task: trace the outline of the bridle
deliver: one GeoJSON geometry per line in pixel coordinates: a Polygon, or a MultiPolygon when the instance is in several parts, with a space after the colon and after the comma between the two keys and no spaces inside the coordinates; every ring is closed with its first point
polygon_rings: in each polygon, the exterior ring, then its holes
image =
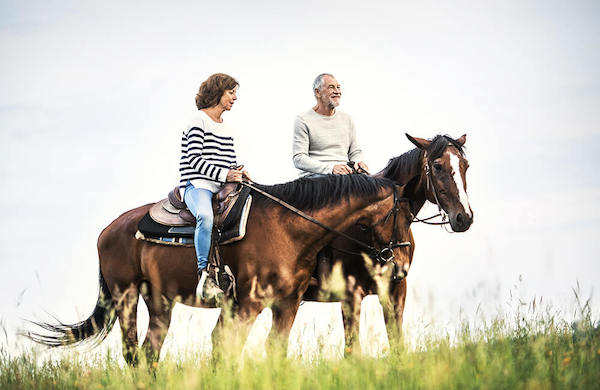
{"type": "MultiPolygon", "coordinates": [[[[262,190],[249,181],[242,181],[241,184],[257,192],[270,199],[291,211],[295,214],[325,229],[351,241],[366,249],[366,253],[374,260],[382,264],[388,263],[394,259],[393,249],[403,247],[410,246],[411,242],[399,242],[397,236],[398,236],[397,221],[401,200],[398,196],[396,187],[394,185],[394,204],[388,213],[380,220],[370,227],[374,227],[380,224],[385,224],[389,217],[393,215],[393,228],[392,235],[388,244],[378,250],[375,246],[363,242],[343,232],[337,230],[329,226],[306,214],[300,210],[290,205],[284,201],[262,190]]],[[[372,234],[372,242],[375,242],[374,232],[372,234]]],[[[358,253],[350,253],[353,254],[360,254],[358,253]]]]}
{"type": "Polygon", "coordinates": [[[426,179],[426,187],[429,192],[430,188],[432,193],[433,193],[434,199],[438,208],[439,213],[430,217],[422,219],[419,219],[416,215],[412,215],[413,219],[413,222],[419,222],[424,223],[430,225],[439,225],[443,226],[449,224],[448,215],[441,207],[441,204],[437,195],[437,191],[433,182],[431,170],[430,163],[427,157],[427,152],[424,150],[425,171],[426,179]],[[431,219],[442,216],[442,222],[429,222],[431,219]]]}
{"type": "MultiPolygon", "coordinates": [[[[380,249],[370,246],[368,254],[370,258],[376,261],[381,265],[388,263],[394,259],[393,251],[395,248],[411,246],[411,242],[399,242],[398,237],[397,218],[400,211],[400,202],[404,201],[408,201],[408,199],[398,197],[397,190],[394,186],[394,205],[387,214],[378,221],[371,225],[371,242],[376,242],[376,239],[374,235],[374,227],[380,225],[385,225],[391,216],[393,219],[393,228],[389,243],[380,249]]],[[[340,252],[352,255],[361,255],[361,253],[354,252],[341,249],[331,246],[331,248],[340,252]]]]}

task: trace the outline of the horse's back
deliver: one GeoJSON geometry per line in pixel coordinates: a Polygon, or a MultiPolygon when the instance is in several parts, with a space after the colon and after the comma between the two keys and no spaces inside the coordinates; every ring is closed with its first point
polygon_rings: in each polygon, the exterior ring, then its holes
{"type": "Polygon", "coordinates": [[[116,284],[121,286],[136,282],[141,275],[139,254],[141,241],[135,238],[138,224],[141,219],[148,211],[153,204],[151,203],[123,213],[112,222],[103,230],[98,239],[98,251],[101,271],[110,287],[116,284]]]}
{"type": "Polygon", "coordinates": [[[108,225],[100,234],[98,240],[98,248],[100,249],[110,244],[116,240],[127,238],[135,238],[135,234],[137,230],[138,223],[145,214],[155,203],[150,203],[128,211],[123,213],[108,225]]]}

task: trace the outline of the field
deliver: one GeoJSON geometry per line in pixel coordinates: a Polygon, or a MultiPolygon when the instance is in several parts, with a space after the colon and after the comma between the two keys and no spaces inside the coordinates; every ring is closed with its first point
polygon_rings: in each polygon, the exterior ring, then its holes
{"type": "Polygon", "coordinates": [[[369,389],[382,388],[407,389],[600,389],[600,324],[593,321],[589,306],[584,306],[576,321],[559,320],[548,311],[531,319],[519,313],[512,318],[498,318],[475,325],[464,324],[455,334],[439,334],[426,336],[410,347],[401,337],[391,335],[391,349],[388,357],[377,359],[360,356],[359,348],[346,347],[346,358],[335,361],[323,361],[310,365],[286,358],[285,348],[279,340],[271,340],[266,359],[257,361],[241,360],[240,354],[247,329],[233,322],[226,322],[220,340],[228,340],[215,345],[212,359],[189,355],[152,364],[142,364],[135,368],[123,367],[113,353],[96,355],[90,354],[67,355],[59,359],[41,359],[34,350],[12,354],[3,349],[0,356],[0,389],[233,389],[369,389]]]}

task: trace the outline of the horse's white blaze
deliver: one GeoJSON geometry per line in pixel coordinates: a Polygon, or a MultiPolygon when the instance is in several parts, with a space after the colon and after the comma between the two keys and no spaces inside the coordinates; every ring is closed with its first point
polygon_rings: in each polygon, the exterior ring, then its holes
{"type": "Polygon", "coordinates": [[[469,204],[468,197],[464,188],[462,177],[460,172],[459,159],[455,154],[449,153],[451,168],[452,166],[452,175],[456,184],[459,196],[459,200],[468,216],[472,217],[469,204]]]}

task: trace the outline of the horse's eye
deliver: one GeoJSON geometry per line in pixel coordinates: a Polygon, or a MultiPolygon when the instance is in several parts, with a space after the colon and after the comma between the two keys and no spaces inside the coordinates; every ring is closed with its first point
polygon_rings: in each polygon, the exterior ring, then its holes
{"type": "Polygon", "coordinates": [[[434,163],[434,169],[437,171],[441,171],[442,169],[442,165],[438,163],[434,163]]]}
{"type": "Polygon", "coordinates": [[[359,229],[361,229],[363,231],[367,231],[368,228],[367,225],[363,224],[358,224],[359,229]]]}

